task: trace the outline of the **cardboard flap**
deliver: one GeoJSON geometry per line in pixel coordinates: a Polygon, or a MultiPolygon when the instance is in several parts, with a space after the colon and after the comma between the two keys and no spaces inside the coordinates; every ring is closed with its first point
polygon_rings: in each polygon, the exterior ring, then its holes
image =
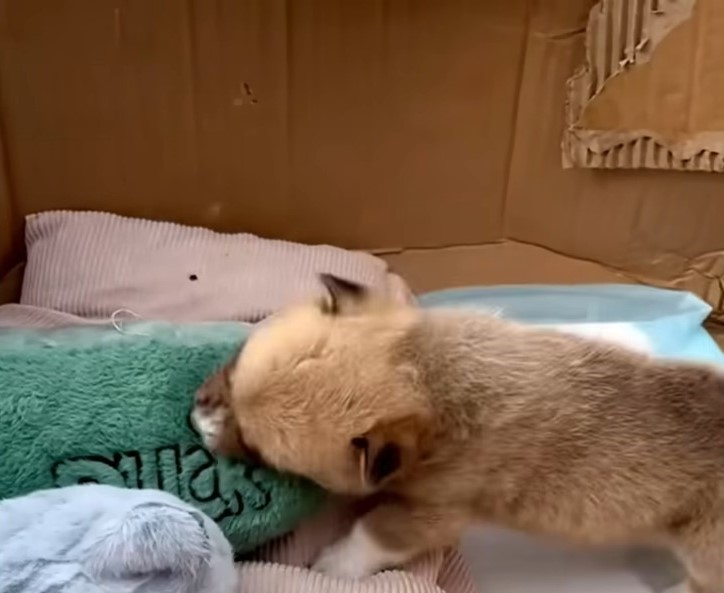
{"type": "Polygon", "coordinates": [[[564,139],[564,166],[618,168],[655,168],[694,171],[724,171],[724,78],[724,3],[719,0],[660,0],[652,2],[604,0],[591,11],[587,31],[586,63],[568,82],[567,127],[564,139]]]}

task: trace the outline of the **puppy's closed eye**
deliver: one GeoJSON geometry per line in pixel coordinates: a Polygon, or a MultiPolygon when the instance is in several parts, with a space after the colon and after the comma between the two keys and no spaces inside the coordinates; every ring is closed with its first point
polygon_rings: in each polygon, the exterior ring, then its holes
{"type": "Polygon", "coordinates": [[[414,416],[379,423],[371,430],[365,434],[352,438],[350,443],[358,460],[361,482],[369,487],[376,488],[413,464],[420,456],[423,443],[423,425],[420,419],[414,416]]]}
{"type": "Polygon", "coordinates": [[[399,446],[393,443],[388,443],[382,447],[373,460],[371,468],[369,472],[369,478],[372,483],[378,484],[399,470],[401,465],[401,452],[399,446]]]}
{"type": "Polygon", "coordinates": [[[370,464],[370,444],[368,438],[364,437],[356,437],[352,439],[352,446],[359,451],[364,457],[361,462],[366,469],[366,480],[372,484],[377,485],[400,469],[402,461],[400,447],[394,443],[386,443],[375,453],[370,464]]]}
{"type": "Polygon", "coordinates": [[[370,442],[369,438],[361,436],[352,439],[351,444],[359,458],[360,472],[362,481],[371,486],[377,486],[383,481],[391,476],[400,468],[401,462],[401,455],[399,447],[393,443],[384,443],[378,448],[374,447],[370,442]]]}
{"type": "Polygon", "coordinates": [[[394,443],[386,443],[376,452],[370,450],[370,443],[368,437],[354,437],[351,442],[352,446],[358,451],[360,456],[361,471],[363,474],[363,479],[371,485],[378,485],[384,480],[396,472],[401,467],[401,452],[399,446],[394,443]]]}

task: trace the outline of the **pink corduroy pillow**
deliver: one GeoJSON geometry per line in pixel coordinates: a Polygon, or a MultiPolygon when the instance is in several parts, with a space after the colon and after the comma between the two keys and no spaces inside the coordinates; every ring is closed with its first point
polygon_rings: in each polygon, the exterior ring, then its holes
{"type": "Polygon", "coordinates": [[[89,319],[107,319],[120,310],[128,310],[144,319],[182,322],[232,320],[254,322],[288,305],[322,293],[317,274],[326,272],[405,299],[411,298],[405,283],[389,271],[385,262],[369,254],[324,245],[310,246],[283,241],[263,239],[250,234],[224,234],[198,227],[130,218],[98,212],[53,211],[28,216],[26,220],[26,241],[28,256],[20,304],[55,310],[89,319]]]}

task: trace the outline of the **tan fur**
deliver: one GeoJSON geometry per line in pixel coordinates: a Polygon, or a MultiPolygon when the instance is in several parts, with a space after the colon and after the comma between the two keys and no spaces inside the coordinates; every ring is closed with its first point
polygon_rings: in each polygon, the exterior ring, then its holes
{"type": "Polygon", "coordinates": [[[520,325],[481,314],[422,310],[359,296],[339,295],[335,311],[317,303],[288,310],[254,334],[228,372],[229,384],[222,403],[236,422],[229,422],[226,435],[208,446],[237,441],[274,467],[306,476],[337,493],[360,495],[377,493],[381,501],[361,522],[384,548],[405,560],[429,548],[453,543],[465,527],[478,520],[589,543],[649,542],[672,547],[688,568],[693,592],[724,593],[724,377],[714,369],[689,363],[655,360],[613,345],[520,325]],[[395,455],[375,466],[381,450],[395,455]],[[375,470],[385,474],[376,482],[375,470]]]}

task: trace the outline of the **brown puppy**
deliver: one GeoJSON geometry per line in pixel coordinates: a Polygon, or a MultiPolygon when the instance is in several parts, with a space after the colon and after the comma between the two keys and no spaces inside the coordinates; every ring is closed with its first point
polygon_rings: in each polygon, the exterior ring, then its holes
{"type": "Polygon", "coordinates": [[[379,493],[381,502],[356,524],[349,535],[322,554],[316,568],[338,576],[359,577],[405,562],[426,549],[453,544],[468,524],[485,521],[589,543],[646,542],[672,547],[687,567],[692,592],[724,593],[724,376],[714,369],[688,363],[656,360],[615,345],[547,330],[527,327],[482,314],[425,310],[379,300],[356,286],[325,276],[330,299],[284,312],[254,333],[239,356],[200,390],[193,416],[210,448],[231,455],[254,455],[274,467],[306,476],[335,492],[356,495],[379,493]]]}

